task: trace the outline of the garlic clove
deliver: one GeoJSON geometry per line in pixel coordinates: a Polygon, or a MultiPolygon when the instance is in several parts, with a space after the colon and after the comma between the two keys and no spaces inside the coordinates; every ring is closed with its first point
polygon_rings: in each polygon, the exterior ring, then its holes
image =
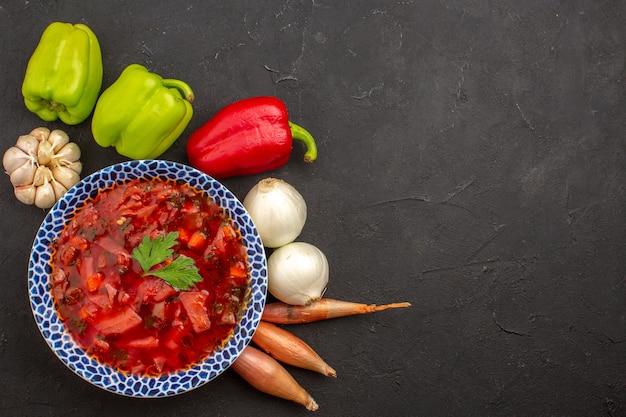
{"type": "Polygon", "coordinates": [[[55,199],[56,200],[58,200],[69,190],[59,182],[52,178],[51,183],[54,191],[55,199]]]}
{"type": "Polygon", "coordinates": [[[30,162],[26,162],[20,166],[15,169],[10,175],[10,180],[14,187],[32,184],[37,169],[36,165],[30,162]]]}
{"type": "Polygon", "coordinates": [[[67,165],[67,168],[71,168],[70,169],[78,174],[80,174],[82,170],[83,166],[81,162],[79,161],[75,161],[70,163],[67,165]]]}
{"type": "Polygon", "coordinates": [[[52,173],[54,179],[62,184],[65,188],[69,189],[79,182],[80,178],[79,174],[75,171],[67,167],[58,166],[53,168],[52,173]]]}
{"type": "Polygon", "coordinates": [[[38,148],[37,153],[37,157],[38,163],[42,165],[46,165],[50,163],[55,155],[54,152],[53,145],[46,140],[40,142],[38,148]]]}
{"type": "Polygon", "coordinates": [[[40,141],[36,137],[29,135],[23,135],[18,137],[15,146],[22,150],[27,154],[36,157],[40,141]]]}
{"type": "Polygon", "coordinates": [[[47,140],[50,134],[50,130],[48,128],[44,127],[40,127],[33,129],[29,134],[29,136],[31,136],[38,140],[39,142],[47,140]]]}
{"type": "Polygon", "coordinates": [[[50,182],[46,182],[41,185],[36,187],[35,199],[34,202],[36,206],[40,208],[45,209],[52,207],[56,201],[55,197],[54,188],[50,182]]]}
{"type": "Polygon", "coordinates": [[[35,187],[42,185],[47,182],[51,181],[53,179],[52,172],[47,166],[42,165],[37,167],[32,183],[35,187]]]}
{"type": "Polygon", "coordinates": [[[54,158],[58,164],[66,166],[70,163],[78,161],[80,159],[81,153],[80,149],[76,143],[72,142],[66,144],[60,149],[55,153],[54,158]]]}
{"type": "Polygon", "coordinates": [[[14,188],[14,193],[16,197],[21,203],[25,204],[30,205],[34,204],[36,192],[36,187],[32,184],[27,184],[29,185],[18,186],[14,188]]]}
{"type": "Polygon", "coordinates": [[[59,129],[55,129],[48,135],[47,142],[51,143],[55,153],[58,153],[65,145],[69,143],[69,137],[67,133],[59,129]]]}
{"type": "Polygon", "coordinates": [[[13,146],[6,151],[3,156],[3,166],[5,170],[9,175],[16,169],[22,165],[31,161],[32,157],[25,153],[24,151],[17,147],[13,146]]]}

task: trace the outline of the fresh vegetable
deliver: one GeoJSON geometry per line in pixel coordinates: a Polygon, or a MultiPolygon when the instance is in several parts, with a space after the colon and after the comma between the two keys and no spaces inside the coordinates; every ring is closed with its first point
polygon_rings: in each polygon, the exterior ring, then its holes
{"type": "Polygon", "coordinates": [[[292,139],[302,141],[307,149],[304,155],[305,162],[313,162],[317,157],[317,146],[310,133],[301,127],[289,121],[286,105],[279,98],[263,96],[246,99],[227,105],[205,124],[192,133],[187,143],[187,155],[191,164],[195,167],[216,178],[254,174],[272,170],[281,167],[289,160],[292,149],[292,139]]]}
{"type": "Polygon", "coordinates": [[[325,362],[308,344],[298,337],[291,333],[271,323],[267,322],[261,321],[258,326],[252,339],[255,344],[275,359],[286,364],[314,371],[330,377],[337,377],[336,371],[325,362]]]}
{"type": "Polygon", "coordinates": [[[145,67],[138,64],[132,64],[125,68],[118,79],[102,93],[97,102],[92,120],[92,131],[95,141],[102,147],[115,146],[118,153],[132,159],[150,159],[157,158],[173,145],[187,126],[193,114],[192,104],[194,97],[191,88],[182,81],[171,79],[164,79],[159,75],[148,71],[145,67]]]}
{"type": "Polygon", "coordinates": [[[263,392],[277,397],[295,402],[304,406],[311,411],[315,411],[320,407],[311,396],[293,377],[283,366],[270,356],[258,349],[248,345],[241,353],[237,359],[231,366],[234,371],[255,388],[263,392]]]}
{"type": "Polygon", "coordinates": [[[45,29],[37,46],[27,65],[22,91],[26,107],[45,121],[51,122],[58,119],[69,125],[79,124],[89,116],[94,108],[102,85],[103,67],[100,45],[94,33],[86,25],[54,22],[45,29]]]}
{"type": "Polygon", "coordinates": [[[276,248],[292,242],[300,235],[307,218],[307,207],[304,199],[295,187],[280,179],[272,178],[264,178],[252,187],[243,200],[243,204],[253,221],[265,246],[269,248],[276,248]]]}
{"type": "Polygon", "coordinates": [[[329,279],[329,267],[327,259],[323,252],[314,245],[303,242],[292,242],[275,250],[267,260],[268,276],[268,291],[279,300],[290,305],[309,305],[319,300],[326,290],[329,279]]]}
{"type": "Polygon", "coordinates": [[[42,208],[49,208],[73,186],[80,180],[82,165],[80,161],[81,152],[77,144],[69,141],[68,135],[62,130],[50,130],[44,127],[39,127],[29,133],[18,138],[15,145],[7,150],[3,156],[3,166],[14,188],[14,194],[20,202],[42,208]]]}
{"type": "Polygon", "coordinates": [[[146,276],[154,276],[162,279],[174,287],[180,290],[187,290],[195,283],[200,282],[202,279],[193,259],[184,255],[180,255],[172,260],[171,257],[174,251],[172,247],[177,244],[178,232],[169,232],[165,237],[161,236],[151,239],[148,235],[144,236],[140,244],[133,250],[132,255],[140,264],[146,276]],[[171,261],[158,268],[154,269],[151,268],[169,260],[171,261]]]}
{"type": "Polygon", "coordinates": [[[397,308],[404,308],[412,306],[407,302],[394,303],[385,305],[363,304],[326,298],[323,298],[318,301],[307,306],[297,306],[291,305],[281,302],[275,302],[266,304],[262,316],[262,320],[277,324],[293,324],[308,323],[323,320],[354,315],[365,314],[397,308]]]}

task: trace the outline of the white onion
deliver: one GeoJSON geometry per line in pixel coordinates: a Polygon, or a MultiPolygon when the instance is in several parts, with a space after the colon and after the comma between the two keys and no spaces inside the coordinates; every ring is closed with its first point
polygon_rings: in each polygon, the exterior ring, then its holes
{"type": "Polygon", "coordinates": [[[242,203],[251,217],[258,231],[264,246],[271,248],[277,248],[292,242],[300,235],[307,218],[307,208],[303,197],[293,186],[282,180],[274,178],[267,178],[260,181],[249,191],[242,203]]]}
{"type": "Polygon", "coordinates": [[[327,259],[323,252],[314,245],[303,242],[292,242],[275,250],[268,259],[268,291],[279,300],[292,305],[309,305],[319,300],[323,295],[327,287],[329,279],[329,267],[327,259]]]}

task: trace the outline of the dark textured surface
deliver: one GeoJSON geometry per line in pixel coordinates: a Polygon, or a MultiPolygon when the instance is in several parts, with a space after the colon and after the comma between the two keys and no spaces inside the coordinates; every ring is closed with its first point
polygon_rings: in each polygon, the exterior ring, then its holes
{"type": "MultiPolygon", "coordinates": [[[[141,63],[165,77],[185,79],[196,92],[195,114],[188,129],[163,158],[186,162],[184,139],[226,103],[254,95],[273,94],[286,101],[293,121],[309,129],[318,141],[320,158],[313,166],[301,163],[299,146],[288,165],[269,174],[223,180],[240,199],[259,178],[272,174],[299,188],[309,206],[309,219],[300,240],[316,244],[327,253],[332,268],[328,296],[369,303],[411,301],[411,308],[290,328],[314,347],[339,372],[336,380],[289,368],[320,405],[319,416],[485,416],[626,416],[626,169],[625,6],[623,1],[282,1],[257,2],[0,1],[1,50],[0,117],[3,149],[42,122],[23,107],[20,90],[26,64],[44,28],[53,20],[87,23],[98,35],[104,54],[106,88],[128,63],[141,63]]],[[[300,406],[259,393],[231,372],[188,394],[164,400],[139,400],[115,396],[83,382],[55,358],[38,332],[27,303],[26,273],[30,244],[46,212],[17,203],[7,176],[0,182],[2,290],[0,294],[0,416],[164,415],[201,416],[308,415],[300,406]]],[[[125,159],[93,142],[88,121],[73,128],[50,122],[49,127],[66,129],[83,150],[84,174],[125,159]]]]}

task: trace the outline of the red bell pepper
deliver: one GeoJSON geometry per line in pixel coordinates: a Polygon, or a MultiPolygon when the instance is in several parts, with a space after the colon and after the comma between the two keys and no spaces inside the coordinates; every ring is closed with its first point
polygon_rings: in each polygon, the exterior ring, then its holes
{"type": "Polygon", "coordinates": [[[256,174],[281,167],[289,160],[292,149],[292,138],[303,142],[307,149],[303,157],[306,162],[313,162],[317,156],[317,146],[311,134],[301,127],[289,121],[286,104],[276,97],[263,96],[246,99],[227,105],[205,124],[191,134],[186,146],[187,156],[192,166],[216,178],[256,174]]]}

